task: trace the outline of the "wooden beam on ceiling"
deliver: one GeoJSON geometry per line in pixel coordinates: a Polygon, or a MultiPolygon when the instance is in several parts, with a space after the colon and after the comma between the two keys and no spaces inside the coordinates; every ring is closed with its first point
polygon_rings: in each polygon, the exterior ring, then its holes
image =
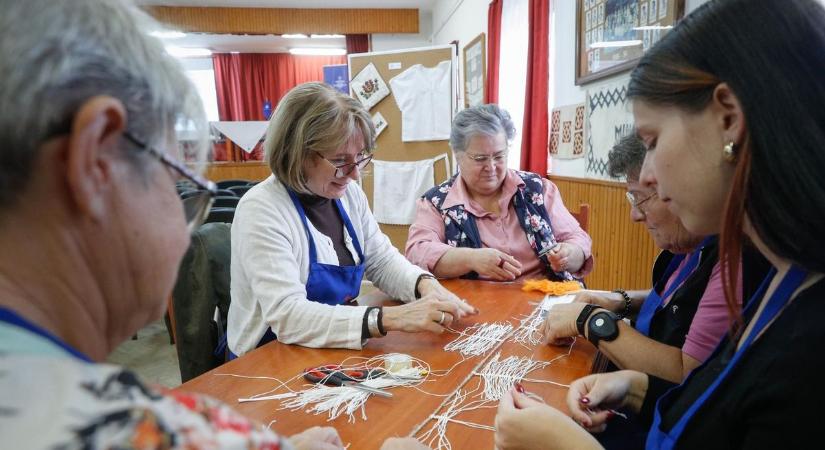
{"type": "Polygon", "coordinates": [[[145,6],[145,10],[160,22],[182,31],[219,34],[291,34],[295,33],[314,34],[361,34],[384,33],[419,33],[418,9],[315,9],[267,8],[201,7],[145,6]]]}

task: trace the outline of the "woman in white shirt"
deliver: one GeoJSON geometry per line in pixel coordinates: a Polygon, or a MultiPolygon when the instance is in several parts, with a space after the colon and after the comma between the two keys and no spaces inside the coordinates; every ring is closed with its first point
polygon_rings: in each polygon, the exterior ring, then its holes
{"type": "Polygon", "coordinates": [[[360,349],[369,337],[379,337],[394,330],[410,332],[427,331],[439,333],[453,321],[476,310],[439,285],[431,274],[411,264],[393,247],[372,216],[364,193],[355,181],[372,158],[375,134],[370,115],[358,102],[321,83],[306,83],[291,90],[280,102],[271,120],[265,142],[266,153],[273,175],[247,192],[238,204],[232,228],[231,297],[227,332],[229,349],[234,357],[272,340],[312,347],[326,347],[360,349]],[[408,304],[383,308],[354,305],[364,276],[388,295],[408,304]]]}

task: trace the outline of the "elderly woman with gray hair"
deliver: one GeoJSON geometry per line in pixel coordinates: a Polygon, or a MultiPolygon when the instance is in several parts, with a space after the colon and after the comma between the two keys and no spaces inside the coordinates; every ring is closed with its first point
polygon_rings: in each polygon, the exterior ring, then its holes
{"type": "Polygon", "coordinates": [[[494,103],[462,110],[454,119],[449,143],[459,167],[459,173],[426,193],[418,202],[417,217],[410,230],[405,253],[409,260],[439,277],[448,278],[454,277],[475,278],[500,281],[545,277],[554,280],[568,280],[582,277],[592,269],[591,239],[566,209],[556,185],[538,174],[507,169],[508,147],[515,134],[515,128],[509,114],[494,103]]]}
{"type": "Polygon", "coordinates": [[[370,212],[365,194],[355,181],[371,159],[375,140],[375,130],[370,116],[359,102],[322,83],[305,83],[294,88],[282,98],[271,119],[265,142],[266,153],[273,175],[247,192],[238,204],[232,228],[231,259],[231,298],[227,332],[229,348],[233,355],[240,355],[272,340],[305,346],[361,349],[369,337],[380,337],[390,331],[427,331],[439,333],[453,321],[476,311],[440,285],[431,274],[409,263],[391,244],[370,212]],[[362,278],[368,279],[390,296],[407,303],[399,306],[378,307],[358,304],[362,278]]]}

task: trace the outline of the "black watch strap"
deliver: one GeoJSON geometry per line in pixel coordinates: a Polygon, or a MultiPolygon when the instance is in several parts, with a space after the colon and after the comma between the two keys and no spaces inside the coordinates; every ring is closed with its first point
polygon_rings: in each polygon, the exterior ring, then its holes
{"type": "Polygon", "coordinates": [[[580,314],[576,320],[576,327],[578,332],[580,336],[585,336],[584,328],[588,318],[594,309],[598,307],[597,305],[589,304],[585,305],[580,314]]]}
{"type": "Polygon", "coordinates": [[[597,312],[591,316],[588,322],[588,331],[587,338],[597,349],[600,341],[612,341],[616,339],[619,333],[618,324],[619,318],[616,314],[606,310],[602,310],[597,312]]]}

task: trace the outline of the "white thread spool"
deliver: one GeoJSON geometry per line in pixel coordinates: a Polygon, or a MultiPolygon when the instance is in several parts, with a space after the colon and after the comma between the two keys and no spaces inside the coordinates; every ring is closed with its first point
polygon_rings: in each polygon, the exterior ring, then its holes
{"type": "Polygon", "coordinates": [[[391,374],[396,374],[401,372],[406,371],[412,367],[412,360],[410,356],[405,354],[397,354],[393,354],[387,355],[384,361],[384,365],[386,370],[391,374]]]}

